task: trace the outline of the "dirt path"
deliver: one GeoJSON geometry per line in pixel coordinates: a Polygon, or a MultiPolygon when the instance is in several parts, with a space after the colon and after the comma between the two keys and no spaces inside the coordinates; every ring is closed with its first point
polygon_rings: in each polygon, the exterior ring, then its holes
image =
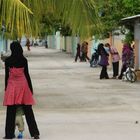
{"type": "MultiPolygon", "coordinates": [[[[48,140],[136,140],[140,139],[140,124],[135,122],[140,120],[140,82],[134,83],[123,82],[119,80],[115,80],[111,79],[107,80],[99,80],[100,68],[90,68],[88,63],[79,63],[81,62],[74,63],[74,59],[68,54],[63,53],[59,51],[55,50],[46,49],[42,47],[37,48],[31,48],[31,52],[24,52],[29,62],[30,73],[31,75],[34,88],[34,93],[37,103],[35,107],[34,105],[34,110],[39,127],[41,135],[41,139],[48,140]]],[[[0,137],[1,139],[4,135],[5,111],[5,107],[0,106],[0,137]]],[[[4,69],[0,69],[0,100],[2,105],[3,92],[4,84],[4,69]]],[[[31,138],[27,128],[24,135],[25,135],[25,139],[31,138]]],[[[109,72],[110,78],[112,73],[110,69],[109,72]]]]}

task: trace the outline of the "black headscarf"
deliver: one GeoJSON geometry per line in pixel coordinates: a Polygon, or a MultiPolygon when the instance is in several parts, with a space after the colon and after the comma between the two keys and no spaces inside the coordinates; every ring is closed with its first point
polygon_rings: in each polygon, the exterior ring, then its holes
{"type": "Polygon", "coordinates": [[[13,41],[10,45],[11,52],[11,56],[16,57],[23,57],[23,50],[19,42],[17,41],[13,41]]]}
{"type": "Polygon", "coordinates": [[[108,54],[105,49],[104,46],[104,45],[105,44],[101,43],[99,44],[98,45],[98,50],[97,50],[99,55],[102,55],[103,52],[103,54],[108,56],[108,54]]]}

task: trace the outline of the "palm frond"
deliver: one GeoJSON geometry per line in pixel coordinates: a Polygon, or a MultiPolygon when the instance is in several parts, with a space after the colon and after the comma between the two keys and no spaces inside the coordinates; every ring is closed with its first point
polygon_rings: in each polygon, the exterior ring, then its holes
{"type": "Polygon", "coordinates": [[[31,22],[30,21],[32,15],[33,17],[33,15],[32,11],[28,8],[19,0],[1,0],[0,3],[0,16],[1,14],[0,18],[0,22],[1,26],[3,21],[4,22],[7,30],[12,37],[15,34],[19,37],[23,35],[24,34],[32,34],[31,26],[31,22]]]}
{"type": "Polygon", "coordinates": [[[73,34],[79,34],[80,36],[84,38],[90,36],[94,34],[93,29],[94,28],[98,29],[99,27],[100,22],[98,18],[98,11],[96,9],[96,2],[93,0],[58,0],[47,0],[47,5],[48,3],[49,7],[53,7],[53,11],[57,13],[59,17],[60,16],[61,16],[63,20],[63,22],[69,25],[70,25],[73,34]]]}

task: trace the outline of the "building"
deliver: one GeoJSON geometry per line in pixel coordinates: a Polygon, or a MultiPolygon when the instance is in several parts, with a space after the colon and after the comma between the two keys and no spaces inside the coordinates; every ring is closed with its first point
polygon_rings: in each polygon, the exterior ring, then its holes
{"type": "Polygon", "coordinates": [[[140,70],[140,14],[138,15],[136,15],[128,17],[122,19],[122,23],[127,26],[128,24],[128,26],[131,25],[134,27],[134,35],[135,49],[134,48],[135,56],[135,68],[136,70],[140,70]]]}

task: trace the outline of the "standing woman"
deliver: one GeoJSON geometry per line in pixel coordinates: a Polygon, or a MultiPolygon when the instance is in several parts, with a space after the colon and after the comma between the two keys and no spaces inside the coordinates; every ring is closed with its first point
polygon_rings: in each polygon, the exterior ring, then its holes
{"type": "Polygon", "coordinates": [[[118,79],[122,79],[123,75],[123,74],[126,70],[129,62],[130,62],[131,57],[133,53],[131,46],[129,43],[125,43],[124,45],[123,43],[122,54],[122,66],[120,76],[119,74],[118,79]]]}
{"type": "Polygon", "coordinates": [[[113,75],[112,79],[116,79],[119,73],[119,64],[120,56],[116,48],[111,46],[109,43],[106,43],[105,46],[109,48],[109,51],[111,55],[113,70],[113,75]]]}
{"type": "Polygon", "coordinates": [[[10,44],[11,54],[11,56],[6,59],[5,62],[5,92],[3,104],[5,106],[7,106],[6,120],[5,131],[5,135],[4,139],[13,139],[15,136],[15,123],[16,111],[17,107],[22,106],[26,119],[31,137],[32,137],[35,139],[39,139],[39,133],[32,108],[32,105],[36,103],[35,102],[32,93],[33,95],[33,90],[31,81],[28,70],[28,64],[27,60],[23,55],[23,51],[21,46],[19,42],[15,41],[10,44]]]}
{"type": "Polygon", "coordinates": [[[109,79],[109,77],[107,71],[107,66],[109,65],[108,60],[109,55],[106,51],[104,47],[104,44],[100,43],[98,46],[98,54],[99,54],[101,58],[100,59],[99,65],[103,67],[102,68],[100,75],[100,79],[109,79]]]}

